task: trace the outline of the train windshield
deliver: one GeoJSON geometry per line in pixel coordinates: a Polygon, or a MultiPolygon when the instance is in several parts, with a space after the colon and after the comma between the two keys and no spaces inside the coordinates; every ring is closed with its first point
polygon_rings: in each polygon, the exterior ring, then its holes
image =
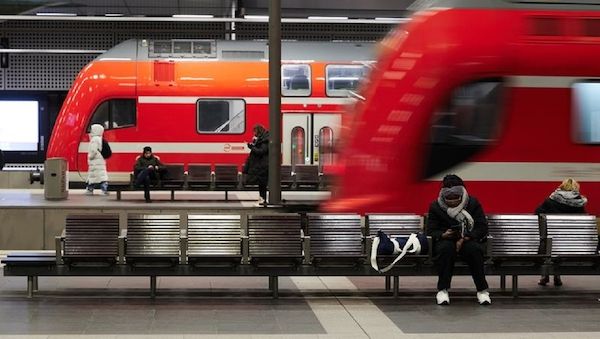
{"type": "Polygon", "coordinates": [[[88,126],[88,133],[89,131],[89,127],[93,124],[99,124],[103,126],[105,130],[135,126],[136,122],[136,99],[111,99],[103,102],[97,107],[88,126]]]}
{"type": "Polygon", "coordinates": [[[433,114],[429,139],[430,153],[425,172],[427,178],[450,168],[468,159],[496,141],[500,131],[504,87],[500,79],[488,79],[467,84],[453,90],[449,98],[442,107],[433,114]]]}

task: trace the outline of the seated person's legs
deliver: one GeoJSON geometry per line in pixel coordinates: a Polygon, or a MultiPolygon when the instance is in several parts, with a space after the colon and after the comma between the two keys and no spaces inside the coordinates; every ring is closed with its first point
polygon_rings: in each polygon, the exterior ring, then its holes
{"type": "Polygon", "coordinates": [[[459,253],[463,259],[467,263],[469,267],[475,284],[478,292],[488,289],[488,285],[485,277],[484,268],[484,254],[483,245],[475,241],[465,241],[459,253]]]}
{"type": "Polygon", "coordinates": [[[455,241],[442,239],[444,240],[437,241],[434,247],[434,257],[436,266],[438,270],[438,282],[437,286],[438,290],[445,290],[450,288],[452,279],[454,266],[457,254],[455,241]]]}

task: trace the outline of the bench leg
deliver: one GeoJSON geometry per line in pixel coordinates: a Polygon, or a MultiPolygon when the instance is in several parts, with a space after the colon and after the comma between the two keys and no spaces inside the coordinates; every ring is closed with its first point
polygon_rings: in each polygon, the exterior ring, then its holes
{"type": "Polygon", "coordinates": [[[512,278],[512,295],[515,299],[518,295],[518,277],[517,275],[513,275],[512,278]]]}
{"type": "Polygon", "coordinates": [[[121,200],[121,191],[119,190],[116,191],[116,196],[117,200],[121,200]]]}
{"type": "Polygon", "coordinates": [[[39,288],[38,287],[38,276],[33,276],[33,292],[38,292],[39,288]]]}
{"type": "Polygon", "coordinates": [[[271,280],[270,283],[271,287],[272,295],[274,299],[278,299],[278,276],[271,276],[270,279],[271,280]]]}
{"type": "Polygon", "coordinates": [[[228,201],[228,192],[229,191],[225,190],[225,201],[228,201]]]}
{"type": "Polygon", "coordinates": [[[399,294],[399,276],[394,276],[393,279],[393,296],[394,298],[398,298],[399,294]]]}
{"type": "Polygon", "coordinates": [[[27,296],[28,298],[32,298],[33,296],[33,283],[34,277],[32,276],[27,276],[27,296]]]}
{"type": "Polygon", "coordinates": [[[391,290],[391,277],[386,275],[385,278],[385,291],[388,292],[391,290]]]}
{"type": "Polygon", "coordinates": [[[173,190],[171,190],[171,201],[174,201],[175,199],[175,191],[173,190]]]}
{"type": "Polygon", "coordinates": [[[506,276],[504,275],[500,275],[500,287],[502,291],[505,291],[506,289],[506,276]]]}
{"type": "Polygon", "coordinates": [[[150,295],[153,300],[156,296],[156,276],[150,276],[150,295]]]}

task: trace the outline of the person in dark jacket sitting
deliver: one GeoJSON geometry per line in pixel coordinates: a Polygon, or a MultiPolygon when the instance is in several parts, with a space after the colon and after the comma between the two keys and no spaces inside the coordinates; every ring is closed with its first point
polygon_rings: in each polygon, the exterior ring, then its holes
{"type": "Polygon", "coordinates": [[[439,305],[449,305],[449,298],[448,289],[450,289],[454,266],[458,254],[467,262],[477,289],[477,300],[482,305],[490,304],[491,300],[487,290],[488,286],[484,272],[484,247],[482,243],[487,239],[488,230],[487,221],[482,207],[478,200],[468,194],[462,179],[456,175],[450,174],[443,178],[442,186],[437,200],[431,203],[427,220],[427,234],[432,237],[434,245],[434,258],[438,271],[438,279],[436,300],[439,305]]]}
{"type": "MultiPolygon", "coordinates": [[[[582,214],[586,213],[584,206],[587,202],[587,198],[583,196],[579,193],[580,186],[578,182],[571,178],[566,178],[561,184],[541,205],[536,208],[535,213],[538,214],[582,214]]],[[[549,275],[543,275],[538,283],[540,286],[546,286],[549,281],[549,275]]],[[[562,286],[562,281],[560,275],[554,275],[553,281],[555,286],[562,286]]]]}
{"type": "Polygon", "coordinates": [[[243,171],[247,176],[247,183],[257,183],[258,185],[260,199],[259,200],[259,205],[266,204],[267,196],[268,171],[269,163],[268,159],[269,147],[269,133],[262,125],[258,124],[253,128],[254,136],[253,141],[247,144],[250,151],[250,153],[244,165],[243,171]]]}
{"type": "Polygon", "coordinates": [[[160,161],[152,152],[151,147],[147,146],[143,148],[143,154],[138,157],[134,166],[134,170],[135,186],[139,186],[143,185],[144,189],[144,198],[147,203],[151,203],[150,194],[150,182],[161,179],[165,171],[164,165],[160,161]]]}

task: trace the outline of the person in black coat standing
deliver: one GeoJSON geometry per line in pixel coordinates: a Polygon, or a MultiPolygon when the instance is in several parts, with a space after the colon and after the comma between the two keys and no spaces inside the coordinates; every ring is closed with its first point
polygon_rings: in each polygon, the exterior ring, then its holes
{"type": "Polygon", "coordinates": [[[257,183],[260,197],[259,204],[266,204],[267,198],[268,168],[269,170],[269,133],[262,125],[258,124],[253,127],[254,136],[253,141],[247,144],[250,152],[243,169],[243,173],[247,174],[247,183],[257,183]]]}
{"type": "MultiPolygon", "coordinates": [[[[536,208],[535,213],[538,214],[585,214],[586,212],[584,207],[587,202],[587,198],[583,196],[579,193],[580,186],[578,182],[571,178],[566,178],[561,184],[541,205],[536,208]]],[[[543,275],[537,285],[545,286],[549,281],[549,275],[543,275]]],[[[562,286],[562,281],[560,275],[554,275],[554,286],[562,286]]]]}
{"type": "Polygon", "coordinates": [[[488,232],[487,221],[482,207],[478,200],[468,194],[462,179],[456,175],[452,174],[444,176],[438,199],[431,203],[427,220],[427,234],[432,237],[434,258],[438,272],[438,279],[436,300],[439,305],[449,305],[449,298],[448,289],[450,289],[456,257],[459,255],[467,262],[477,289],[477,299],[480,304],[485,305],[492,303],[488,291],[488,286],[484,272],[484,242],[486,241],[488,232]]]}

